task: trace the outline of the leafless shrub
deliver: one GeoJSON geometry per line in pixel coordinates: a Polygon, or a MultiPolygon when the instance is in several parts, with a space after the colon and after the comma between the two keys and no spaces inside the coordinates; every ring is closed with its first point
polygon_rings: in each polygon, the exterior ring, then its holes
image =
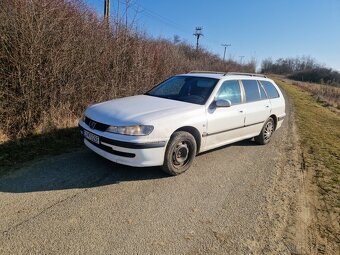
{"type": "Polygon", "coordinates": [[[152,39],[130,27],[124,22],[116,18],[109,28],[95,14],[78,2],[74,1],[52,0],[0,0],[0,131],[1,137],[13,139],[27,136],[31,134],[47,132],[56,128],[74,126],[81,113],[89,104],[109,99],[141,93],[165,78],[177,73],[183,73],[195,69],[223,71],[254,71],[254,64],[242,66],[232,61],[224,62],[218,57],[202,49],[197,53],[191,46],[184,43],[173,43],[169,41],[152,39]]]}
{"type": "Polygon", "coordinates": [[[295,81],[293,81],[292,84],[298,86],[300,85],[300,83],[295,81]]]}
{"type": "Polygon", "coordinates": [[[311,93],[317,100],[321,102],[327,106],[331,106],[335,108],[340,109],[340,88],[338,87],[320,84],[301,82],[294,82],[291,84],[298,86],[307,91],[311,93]]]}

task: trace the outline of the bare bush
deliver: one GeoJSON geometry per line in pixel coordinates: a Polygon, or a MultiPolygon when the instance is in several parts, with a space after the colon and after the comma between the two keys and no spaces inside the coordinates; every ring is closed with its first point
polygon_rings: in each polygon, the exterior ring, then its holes
{"type": "Polygon", "coordinates": [[[331,86],[320,84],[301,82],[294,82],[291,84],[298,86],[307,91],[311,93],[317,100],[321,102],[326,106],[331,106],[339,110],[340,110],[340,89],[339,87],[331,86]]]}
{"type": "Polygon", "coordinates": [[[52,0],[0,0],[0,110],[0,136],[12,139],[23,137],[33,134],[46,132],[58,128],[74,126],[85,107],[92,103],[119,97],[142,93],[155,84],[171,75],[196,69],[223,71],[254,71],[254,65],[250,64],[242,66],[232,61],[224,62],[217,56],[203,50],[196,51],[190,46],[184,43],[173,43],[169,41],[152,39],[121,22],[117,19],[111,24],[110,29],[91,11],[78,2],[74,1],[52,0]]]}

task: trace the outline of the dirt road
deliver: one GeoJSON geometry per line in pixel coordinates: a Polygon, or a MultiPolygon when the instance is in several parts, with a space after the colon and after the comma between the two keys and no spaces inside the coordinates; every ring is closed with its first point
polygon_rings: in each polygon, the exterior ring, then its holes
{"type": "Polygon", "coordinates": [[[46,159],[29,165],[11,175],[0,179],[0,254],[26,254],[30,253],[45,254],[176,254],[266,254],[277,253],[286,254],[306,252],[303,221],[308,219],[308,215],[299,207],[297,194],[301,192],[301,176],[296,147],[296,138],[292,119],[291,108],[288,103],[286,111],[288,115],[282,128],[276,132],[271,143],[266,146],[259,146],[249,141],[240,142],[199,156],[195,159],[194,166],[185,174],[175,177],[168,177],[157,168],[134,168],[118,165],[103,159],[86,149],[46,159]],[[302,216],[297,230],[296,218],[302,216]]]}

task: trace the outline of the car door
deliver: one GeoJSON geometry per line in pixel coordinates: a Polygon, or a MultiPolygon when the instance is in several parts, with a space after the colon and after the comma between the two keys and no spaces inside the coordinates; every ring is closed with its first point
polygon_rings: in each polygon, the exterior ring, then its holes
{"type": "Polygon", "coordinates": [[[260,83],[266,92],[267,95],[271,105],[271,114],[275,114],[278,117],[282,117],[282,119],[284,118],[285,114],[285,109],[284,104],[285,106],[284,98],[270,81],[262,80],[261,79],[260,83]]]}
{"type": "Polygon", "coordinates": [[[245,98],[244,110],[245,108],[245,127],[244,131],[247,137],[257,136],[260,133],[265,121],[267,120],[270,115],[271,109],[271,105],[269,100],[267,96],[262,87],[257,80],[240,80],[244,91],[245,98]]]}
{"type": "Polygon", "coordinates": [[[215,102],[218,100],[229,100],[232,106],[226,107],[216,107],[213,102],[207,110],[207,124],[206,143],[206,150],[221,146],[228,143],[232,142],[243,136],[243,130],[245,118],[244,104],[243,106],[242,101],[242,97],[241,88],[240,84],[238,80],[228,80],[223,83],[220,88],[216,94],[215,98],[215,102]]]}

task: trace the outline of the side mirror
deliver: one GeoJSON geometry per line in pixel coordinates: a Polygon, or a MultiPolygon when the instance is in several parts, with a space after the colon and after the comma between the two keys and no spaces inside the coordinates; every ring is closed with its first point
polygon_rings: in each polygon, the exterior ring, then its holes
{"type": "Polygon", "coordinates": [[[230,100],[226,100],[220,99],[221,100],[216,100],[215,102],[215,106],[218,107],[229,107],[231,106],[231,102],[230,100]]]}

